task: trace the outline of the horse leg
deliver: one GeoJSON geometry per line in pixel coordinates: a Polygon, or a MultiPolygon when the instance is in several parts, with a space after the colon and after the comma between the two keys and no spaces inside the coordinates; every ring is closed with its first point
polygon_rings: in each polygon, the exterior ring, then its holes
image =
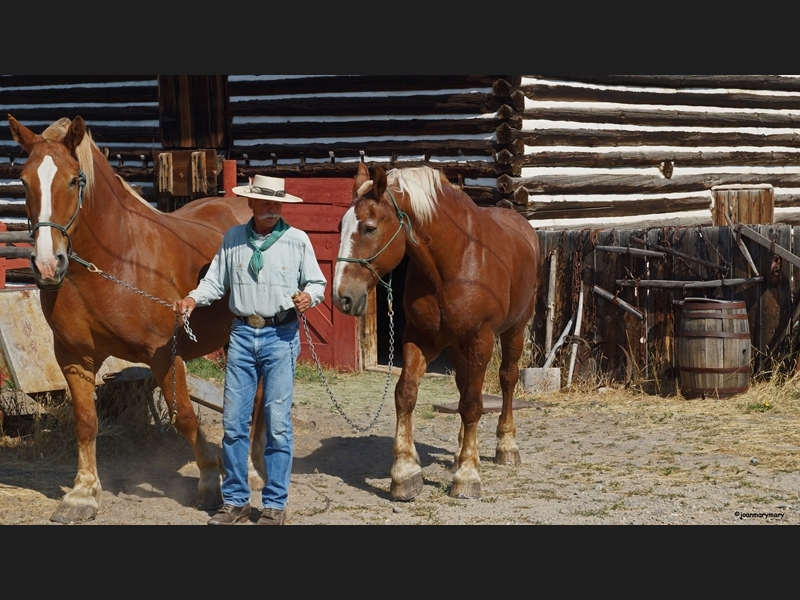
{"type": "MultiPolygon", "coordinates": [[[[460,397],[464,394],[464,390],[466,373],[466,361],[454,346],[448,347],[448,353],[454,366],[455,372],[454,378],[460,397]]],[[[460,425],[458,437],[458,446],[454,456],[453,464],[450,469],[453,474],[459,469],[459,459],[462,448],[464,436],[464,426],[462,421],[460,425]]]]}
{"type": "Polygon", "coordinates": [[[263,379],[260,379],[256,392],[254,404],[250,440],[250,453],[248,457],[248,483],[251,490],[256,491],[261,491],[266,484],[267,478],[264,456],[264,452],[266,444],[266,425],[263,404],[264,400],[263,379]]]}
{"type": "Polygon", "coordinates": [[[484,328],[475,337],[465,355],[465,369],[463,389],[460,394],[459,411],[462,421],[459,452],[457,458],[458,467],[453,476],[453,484],[449,493],[450,497],[465,498],[481,498],[481,483],[479,471],[479,457],[477,437],[477,427],[483,411],[482,387],[486,368],[492,353],[494,342],[494,335],[488,328],[484,328]]]}
{"type": "MultiPolygon", "coordinates": [[[[394,461],[391,470],[391,494],[393,499],[404,501],[412,500],[422,489],[423,481],[419,457],[413,441],[413,412],[417,399],[419,382],[427,367],[427,361],[419,347],[413,343],[403,343],[403,368],[395,390],[396,430],[393,448],[394,461]]],[[[406,336],[410,329],[406,328],[406,336]]]]}
{"type": "Polygon", "coordinates": [[[173,362],[170,357],[168,364],[155,364],[151,367],[155,377],[164,394],[165,399],[174,419],[174,426],[187,440],[192,448],[200,474],[198,485],[198,492],[192,505],[199,510],[212,510],[223,505],[220,484],[220,477],[224,469],[221,456],[217,448],[210,444],[200,426],[190,401],[186,381],[186,374],[184,362],[180,356],[176,356],[173,362]],[[175,384],[176,399],[173,396],[173,380],[175,384]]]}
{"type": "Polygon", "coordinates": [[[51,521],[63,523],[75,523],[95,519],[99,505],[99,499],[102,489],[97,471],[96,452],[96,439],[98,427],[98,421],[94,397],[95,389],[95,374],[93,370],[85,368],[81,362],[55,339],[56,357],[69,387],[71,397],[78,454],[78,470],[73,487],[61,500],[57,508],[50,517],[51,521]]]}
{"type": "Polygon", "coordinates": [[[499,379],[502,392],[502,408],[496,432],[497,442],[495,460],[495,464],[511,465],[516,466],[521,464],[519,449],[515,441],[516,429],[513,413],[513,394],[519,375],[519,368],[518,361],[522,354],[524,333],[524,327],[518,327],[506,331],[499,335],[501,346],[501,363],[499,371],[499,379]]]}

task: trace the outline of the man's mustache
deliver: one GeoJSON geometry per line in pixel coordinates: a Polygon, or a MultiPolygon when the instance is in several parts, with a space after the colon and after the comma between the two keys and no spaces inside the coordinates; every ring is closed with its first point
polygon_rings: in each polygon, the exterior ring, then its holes
{"type": "Polygon", "coordinates": [[[280,218],[281,215],[276,213],[265,213],[267,214],[260,215],[258,216],[259,220],[264,220],[280,218]]]}

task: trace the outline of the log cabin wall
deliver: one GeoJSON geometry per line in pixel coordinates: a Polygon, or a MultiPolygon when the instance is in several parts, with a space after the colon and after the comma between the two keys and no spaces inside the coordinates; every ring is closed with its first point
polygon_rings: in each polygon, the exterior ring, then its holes
{"type": "Polygon", "coordinates": [[[497,140],[511,145],[512,150],[498,157],[512,165],[513,174],[499,176],[498,189],[512,194],[519,211],[524,212],[536,227],[575,228],[700,225],[711,225],[712,186],[765,183],[774,186],[775,221],[793,224],[800,222],[800,77],[748,75],[690,76],[623,75],[619,76],[557,76],[523,75],[512,94],[520,119],[499,131],[497,140]]]}

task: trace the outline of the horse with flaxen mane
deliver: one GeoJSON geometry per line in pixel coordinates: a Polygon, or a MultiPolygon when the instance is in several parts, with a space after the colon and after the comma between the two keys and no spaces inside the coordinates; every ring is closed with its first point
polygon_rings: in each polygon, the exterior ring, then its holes
{"type": "Polygon", "coordinates": [[[451,185],[439,171],[425,167],[390,170],[388,174],[378,165],[372,175],[362,162],[354,181],[353,202],[341,221],[340,251],[332,288],[334,306],[348,315],[362,315],[366,309],[368,293],[377,283],[389,287],[383,278],[399,264],[406,253],[409,257],[403,302],[406,320],[402,341],[403,368],[395,390],[396,426],[391,473],[391,494],[397,500],[409,500],[418,494],[423,484],[419,457],[414,445],[412,416],[417,398],[419,382],[429,363],[446,349],[454,365],[461,421],[450,496],[472,498],[481,497],[477,429],[483,406],[482,390],[486,369],[493,353],[495,336],[499,337],[502,355],[499,375],[502,392],[502,407],[497,428],[496,464],[521,464],[512,409],[514,389],[518,379],[518,362],[522,354],[525,328],[533,314],[541,259],[538,235],[524,217],[509,208],[479,208],[465,192],[451,185]]]}
{"type": "Polygon", "coordinates": [[[217,449],[208,442],[196,419],[186,386],[184,361],[211,353],[227,343],[233,318],[224,299],[193,312],[191,325],[196,341],[178,323],[171,304],[194,288],[214,256],[228,227],[245,222],[252,216],[245,198],[202,198],[168,214],[157,211],[116,174],[89,134],[82,117],[59,119],[38,136],[8,114],[12,137],[29,153],[20,177],[26,189],[26,206],[33,234],[31,261],[45,319],[53,331],[55,357],[66,379],[72,400],[78,449],[78,469],[73,488],[64,496],[50,520],[61,522],[78,522],[96,517],[101,488],[96,461],[97,414],[93,397],[97,371],[108,356],[149,365],[173,413],[175,427],[190,442],[200,471],[195,507],[208,511],[221,505],[220,477],[223,467],[217,449]]]}

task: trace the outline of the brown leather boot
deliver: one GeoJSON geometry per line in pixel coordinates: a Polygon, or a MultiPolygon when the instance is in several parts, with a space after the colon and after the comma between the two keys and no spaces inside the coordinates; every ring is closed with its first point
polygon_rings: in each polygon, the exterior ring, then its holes
{"type": "Polygon", "coordinates": [[[209,525],[232,525],[244,521],[248,519],[251,511],[251,507],[249,503],[241,507],[237,507],[229,504],[225,504],[207,523],[209,525]]]}

